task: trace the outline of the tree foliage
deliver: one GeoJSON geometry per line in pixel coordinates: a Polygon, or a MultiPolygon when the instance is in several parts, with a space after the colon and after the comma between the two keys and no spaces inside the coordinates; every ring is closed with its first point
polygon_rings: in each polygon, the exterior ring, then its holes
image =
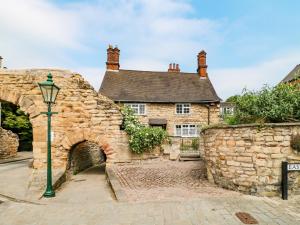
{"type": "Polygon", "coordinates": [[[19,150],[23,150],[30,151],[32,150],[32,126],[27,115],[22,111],[15,105],[8,102],[1,102],[1,125],[4,129],[9,130],[10,130],[15,133],[19,136],[19,150]]]}
{"type": "Polygon", "coordinates": [[[239,96],[240,95],[235,95],[228,97],[225,102],[234,103],[235,103],[237,99],[239,96]]]}
{"type": "Polygon", "coordinates": [[[165,140],[168,138],[167,132],[161,128],[159,127],[150,127],[142,125],[138,120],[131,109],[128,107],[124,107],[122,110],[123,118],[123,122],[122,126],[129,136],[129,146],[131,150],[132,151],[139,154],[144,152],[153,150],[156,146],[160,146],[163,142],[165,140]]]}
{"type": "Polygon", "coordinates": [[[247,90],[243,91],[242,95],[238,96],[235,101],[235,112],[233,116],[229,116],[224,120],[230,124],[253,123],[259,123],[272,122],[270,123],[287,122],[300,121],[300,88],[299,84],[292,85],[290,84],[280,84],[275,87],[264,86],[261,90],[256,92],[247,90]]]}

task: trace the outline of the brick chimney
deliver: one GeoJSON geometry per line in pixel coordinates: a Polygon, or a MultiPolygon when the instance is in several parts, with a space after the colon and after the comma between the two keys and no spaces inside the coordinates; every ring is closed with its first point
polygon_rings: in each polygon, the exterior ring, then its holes
{"type": "Polygon", "coordinates": [[[179,64],[171,63],[169,65],[168,72],[180,72],[179,64]]]}
{"type": "Polygon", "coordinates": [[[206,53],[203,49],[198,55],[197,57],[198,59],[198,66],[197,71],[201,79],[202,78],[206,78],[207,76],[207,70],[206,57],[206,53]]]}
{"type": "Polygon", "coordinates": [[[117,46],[113,48],[112,44],[111,46],[110,44],[107,50],[107,56],[106,69],[109,70],[119,70],[120,67],[119,60],[120,51],[117,46]]]}

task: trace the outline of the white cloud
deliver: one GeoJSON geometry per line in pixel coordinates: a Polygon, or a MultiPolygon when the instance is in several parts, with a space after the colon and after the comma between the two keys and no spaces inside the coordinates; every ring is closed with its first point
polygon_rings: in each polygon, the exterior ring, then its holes
{"type": "Polygon", "coordinates": [[[242,68],[235,68],[217,69],[211,70],[209,74],[211,74],[210,78],[216,89],[217,93],[222,94],[219,96],[225,100],[230,96],[236,94],[241,94],[244,87],[251,90],[257,90],[261,88],[265,84],[272,86],[277,84],[299,63],[300,53],[291,53],[282,57],[277,57],[268,61],[260,63],[256,65],[251,66],[242,68]]]}
{"type": "MultiPolygon", "coordinates": [[[[74,12],[73,12],[56,7],[45,0],[28,0],[24,1],[16,0],[2,0],[0,10],[0,18],[1,35],[8,36],[16,41],[21,40],[35,41],[37,43],[43,43],[51,45],[53,47],[79,47],[80,44],[74,39],[74,35],[78,35],[78,28],[77,24],[79,21],[76,17],[74,12]]],[[[23,46],[27,44],[27,42],[22,42],[23,46]]]]}
{"type": "MultiPolygon", "coordinates": [[[[77,1],[62,5],[56,4],[49,0],[0,0],[0,29],[1,33],[0,40],[0,54],[5,58],[4,65],[10,68],[51,67],[61,68],[80,72],[98,90],[104,74],[104,66],[106,59],[106,50],[107,44],[118,44],[121,50],[121,67],[128,69],[155,70],[167,70],[168,64],[172,62],[179,63],[182,71],[196,71],[196,54],[202,49],[211,52],[217,53],[228,33],[224,27],[226,20],[211,20],[197,16],[190,1],[176,0],[119,0],[77,1]]],[[[211,79],[221,97],[225,98],[236,93],[240,93],[242,88],[246,86],[251,89],[257,89],[265,83],[274,84],[282,79],[286,73],[298,63],[299,55],[295,54],[287,54],[283,57],[277,58],[255,65],[242,68],[225,68],[209,69],[211,79]]]]}
{"type": "MultiPolygon", "coordinates": [[[[166,69],[169,62],[179,62],[187,67],[191,65],[188,57],[193,57],[193,66],[196,54],[200,49],[214,45],[216,41],[207,41],[217,32],[218,26],[217,22],[205,19],[188,18],[187,15],[194,12],[191,4],[183,1],[163,0],[118,0],[106,1],[102,0],[90,2],[73,2],[59,6],[48,0],[29,0],[25,1],[15,0],[1,0],[0,15],[0,27],[1,31],[0,44],[1,54],[5,60],[4,64],[10,68],[39,67],[61,67],[65,69],[75,70],[79,68],[91,68],[87,70],[91,74],[99,69],[85,58],[91,57],[102,48],[99,58],[105,64],[105,48],[108,43],[117,44],[121,47],[121,66],[124,68],[149,70],[154,69],[166,69]]],[[[90,80],[94,86],[99,86],[94,78],[90,80]]]]}

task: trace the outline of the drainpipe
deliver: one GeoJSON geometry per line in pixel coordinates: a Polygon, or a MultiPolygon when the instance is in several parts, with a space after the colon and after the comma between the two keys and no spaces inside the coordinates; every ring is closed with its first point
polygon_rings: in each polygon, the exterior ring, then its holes
{"type": "Polygon", "coordinates": [[[207,108],[208,112],[207,122],[209,126],[210,124],[210,105],[209,104],[204,106],[208,107],[207,108]]]}

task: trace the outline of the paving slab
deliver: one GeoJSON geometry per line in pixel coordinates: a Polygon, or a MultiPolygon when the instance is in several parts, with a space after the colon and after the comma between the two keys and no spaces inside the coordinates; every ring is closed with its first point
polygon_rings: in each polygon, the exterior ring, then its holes
{"type": "Polygon", "coordinates": [[[287,202],[278,198],[264,198],[239,194],[235,195],[221,194],[216,196],[214,190],[210,196],[208,192],[207,193],[187,198],[162,199],[158,200],[154,198],[146,201],[128,201],[118,202],[112,193],[104,172],[104,167],[99,167],[88,170],[73,177],[59,189],[56,192],[56,198],[44,199],[36,201],[39,205],[28,202],[16,202],[0,196],[0,225],[75,225],[81,224],[86,225],[135,225],[139,224],[152,225],[172,225],[176,224],[193,225],[243,225],[234,214],[238,212],[245,212],[250,214],[259,221],[259,225],[277,225],[284,224],[293,225],[300,224],[300,196],[291,196],[287,202]]]}

